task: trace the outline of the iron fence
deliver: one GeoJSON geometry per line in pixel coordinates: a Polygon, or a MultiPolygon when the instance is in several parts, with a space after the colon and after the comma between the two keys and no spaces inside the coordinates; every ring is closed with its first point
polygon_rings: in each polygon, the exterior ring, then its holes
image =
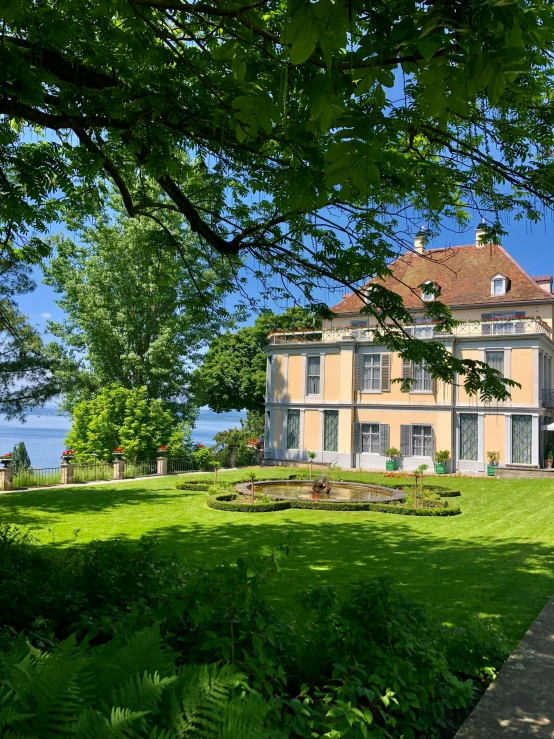
{"type": "Polygon", "coordinates": [[[133,463],[129,462],[125,462],[124,469],[124,478],[140,477],[157,474],[157,460],[151,460],[149,461],[139,462],[133,463]]]}
{"type": "Polygon", "coordinates": [[[39,487],[58,484],[61,483],[61,471],[60,467],[54,467],[52,468],[31,468],[17,471],[13,475],[13,488],[39,487]]]}
{"type": "Polygon", "coordinates": [[[73,481],[76,483],[82,483],[103,480],[109,480],[113,479],[113,466],[111,463],[99,462],[95,464],[83,465],[73,465],[73,481]]]}
{"type": "Polygon", "coordinates": [[[197,468],[193,461],[187,458],[177,458],[171,459],[171,457],[168,461],[168,474],[177,473],[191,471],[197,468]]]}

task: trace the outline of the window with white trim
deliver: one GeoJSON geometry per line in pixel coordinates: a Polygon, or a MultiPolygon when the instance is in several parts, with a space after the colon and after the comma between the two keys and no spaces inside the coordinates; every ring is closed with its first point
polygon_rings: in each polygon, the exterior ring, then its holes
{"type": "Polygon", "coordinates": [[[338,452],[338,428],[339,414],[337,410],[324,410],[324,451],[334,452],[338,452]]]}
{"type": "Polygon", "coordinates": [[[362,453],[370,453],[379,454],[379,424],[361,424],[361,449],[362,453]]]}
{"type": "Polygon", "coordinates": [[[474,461],[478,460],[478,418],[477,414],[460,414],[459,418],[460,432],[460,459],[465,460],[474,461]]]}
{"type": "Polygon", "coordinates": [[[428,368],[427,362],[423,361],[421,365],[414,364],[412,367],[412,376],[414,380],[410,391],[428,392],[432,392],[433,384],[431,373],[428,368]]]}
{"type": "Polygon", "coordinates": [[[497,296],[498,295],[504,295],[507,290],[507,279],[504,275],[498,274],[491,278],[491,295],[497,296]]]}
{"type": "Polygon", "coordinates": [[[300,410],[287,410],[287,449],[300,449],[300,410]]]}
{"type": "Polygon", "coordinates": [[[363,356],[362,390],[373,390],[377,391],[381,389],[381,354],[367,354],[363,356]]]}
{"type": "Polygon", "coordinates": [[[493,369],[497,370],[504,376],[504,351],[492,350],[485,350],[485,362],[493,369]]]}
{"type": "Polygon", "coordinates": [[[416,456],[431,457],[433,452],[433,430],[432,426],[420,425],[412,425],[412,445],[413,455],[416,456]]]}
{"type": "Polygon", "coordinates": [[[321,361],[319,356],[309,356],[307,359],[307,395],[320,395],[320,367],[321,361]]]}
{"type": "Polygon", "coordinates": [[[435,295],[434,294],[430,292],[425,290],[425,285],[429,284],[433,281],[427,280],[422,288],[421,295],[421,299],[426,302],[427,302],[431,301],[435,299],[435,295]]]}

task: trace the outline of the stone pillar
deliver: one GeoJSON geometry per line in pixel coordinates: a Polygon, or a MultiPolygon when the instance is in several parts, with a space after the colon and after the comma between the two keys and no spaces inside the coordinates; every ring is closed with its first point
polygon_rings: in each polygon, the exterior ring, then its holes
{"type": "Polygon", "coordinates": [[[229,461],[229,466],[234,469],[237,465],[236,464],[236,447],[232,447],[230,448],[229,461]]]}
{"type": "Polygon", "coordinates": [[[115,459],[113,465],[113,480],[120,480],[124,479],[125,462],[121,459],[115,459]]]}
{"type": "Polygon", "coordinates": [[[4,467],[0,469],[0,491],[11,491],[13,488],[13,469],[10,467],[4,467]]]}
{"type": "Polygon", "coordinates": [[[61,484],[73,484],[74,480],[74,467],[71,463],[65,462],[61,462],[61,484]]]}
{"type": "Polygon", "coordinates": [[[166,455],[162,456],[157,456],[157,475],[168,475],[168,459],[166,455]]]}

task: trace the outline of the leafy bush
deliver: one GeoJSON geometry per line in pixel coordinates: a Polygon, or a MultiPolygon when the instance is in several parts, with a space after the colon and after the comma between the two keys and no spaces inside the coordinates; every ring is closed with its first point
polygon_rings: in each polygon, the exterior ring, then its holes
{"type": "Polygon", "coordinates": [[[189,490],[208,491],[210,487],[213,487],[211,482],[204,482],[186,481],[175,484],[176,489],[183,490],[189,490]]]}
{"type": "Polygon", "coordinates": [[[80,736],[89,739],[184,736],[192,739],[210,736],[236,739],[238,730],[244,739],[257,739],[261,733],[267,708],[258,695],[242,696],[247,679],[231,665],[220,667],[213,665],[174,667],[178,655],[167,649],[156,626],[132,634],[130,639],[117,636],[105,645],[90,647],[87,641],[77,644],[74,636],[55,646],[49,654],[31,647],[22,637],[0,661],[0,728],[4,737],[61,737],[80,736]]]}
{"type": "Polygon", "coordinates": [[[7,526],[0,529],[0,609],[5,636],[0,645],[0,735],[5,736],[170,737],[269,737],[273,739],[352,738],[368,735],[380,738],[420,737],[437,739],[462,720],[472,703],[476,686],[468,676],[476,677],[480,689],[504,655],[504,645],[495,632],[472,622],[464,631],[445,630],[430,623],[421,607],[405,599],[397,587],[384,580],[366,579],[338,594],[331,587],[312,588],[298,599],[306,613],[298,620],[274,610],[264,597],[266,581],[278,571],[289,545],[215,568],[187,570],[174,561],[160,557],[153,542],[99,542],[55,551],[35,544],[24,531],[7,526]],[[10,597],[19,592],[19,603],[10,604],[10,597]]]}
{"type": "Polygon", "coordinates": [[[212,461],[214,461],[212,454],[210,450],[204,447],[197,450],[191,453],[191,457],[196,467],[200,469],[210,469],[210,465],[212,461]]]}

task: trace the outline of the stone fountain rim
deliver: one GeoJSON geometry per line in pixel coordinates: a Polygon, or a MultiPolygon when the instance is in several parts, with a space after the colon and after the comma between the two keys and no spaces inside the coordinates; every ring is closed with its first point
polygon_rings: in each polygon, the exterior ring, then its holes
{"type": "MultiPolygon", "coordinates": [[[[369,483],[364,483],[345,481],[328,481],[330,482],[351,487],[381,491],[387,494],[388,500],[393,501],[404,500],[407,496],[405,491],[369,483]]],[[[290,486],[307,485],[315,483],[319,478],[314,479],[290,480],[254,480],[255,488],[262,485],[281,485],[290,486]]],[[[236,485],[236,492],[242,495],[251,494],[251,482],[236,485]]],[[[279,496],[272,495],[268,496],[274,498],[279,498],[279,496]]],[[[328,501],[331,502],[344,502],[342,501],[328,501]]]]}

